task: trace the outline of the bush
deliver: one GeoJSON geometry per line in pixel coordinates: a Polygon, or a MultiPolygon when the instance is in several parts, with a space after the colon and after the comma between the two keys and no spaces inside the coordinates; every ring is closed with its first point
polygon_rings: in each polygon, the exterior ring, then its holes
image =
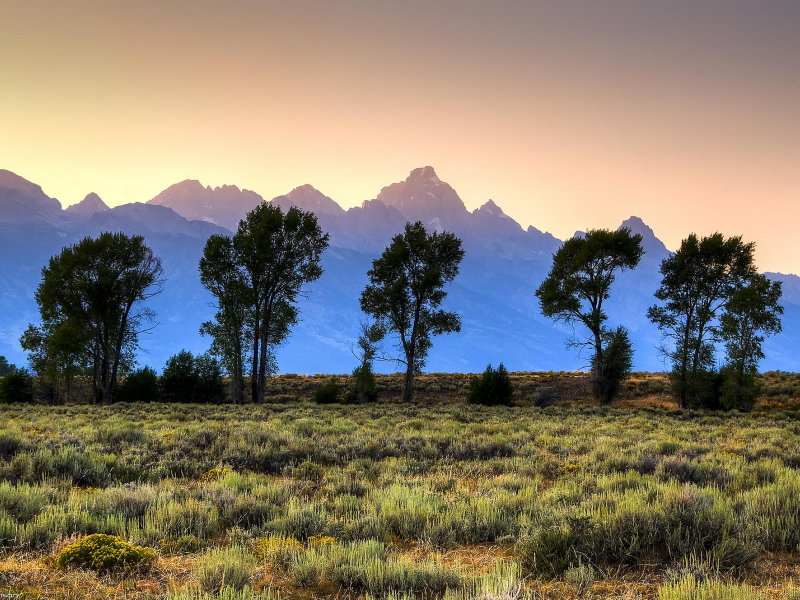
{"type": "Polygon", "coordinates": [[[161,379],[161,388],[164,399],[169,402],[221,403],[225,401],[225,389],[221,365],[216,359],[206,354],[194,357],[191,352],[184,350],[167,360],[161,379]]]}
{"type": "Polygon", "coordinates": [[[119,387],[116,394],[116,399],[121,402],[157,402],[161,400],[161,391],[155,370],[147,366],[143,368],[135,371],[127,375],[119,387]]]}
{"type": "Polygon", "coordinates": [[[34,398],[33,391],[33,379],[26,370],[21,368],[11,371],[0,379],[0,404],[5,403],[26,403],[33,402],[34,398]]]}
{"type": "Polygon", "coordinates": [[[101,534],[93,534],[63,549],[58,556],[56,562],[57,566],[63,568],[70,565],[85,567],[100,571],[122,568],[129,570],[151,563],[156,560],[156,553],[153,549],[136,546],[128,543],[116,536],[101,534]]]}
{"type": "Polygon", "coordinates": [[[346,402],[350,404],[361,404],[377,401],[379,396],[378,389],[378,385],[374,373],[372,372],[370,364],[357,367],[351,375],[351,387],[345,398],[346,402]]]}
{"type": "Polygon", "coordinates": [[[202,555],[198,560],[195,567],[195,574],[203,590],[209,593],[219,593],[225,586],[236,590],[240,590],[250,583],[257,564],[256,558],[241,548],[234,546],[224,549],[215,549],[202,555]]]}
{"type": "Polygon", "coordinates": [[[313,396],[313,401],[320,404],[331,404],[339,402],[340,394],[340,387],[335,379],[331,378],[316,391],[313,396]]]}
{"type": "Polygon", "coordinates": [[[498,369],[494,370],[490,363],[484,373],[479,377],[473,377],[469,384],[468,401],[473,404],[478,404],[490,406],[501,405],[509,406],[513,404],[513,389],[510,378],[503,364],[501,362],[498,369]]]}
{"type": "Polygon", "coordinates": [[[732,367],[726,366],[721,370],[721,374],[723,381],[721,387],[719,401],[720,406],[728,411],[734,409],[748,411],[752,409],[763,390],[757,381],[755,373],[746,373],[738,375],[732,367]]]}

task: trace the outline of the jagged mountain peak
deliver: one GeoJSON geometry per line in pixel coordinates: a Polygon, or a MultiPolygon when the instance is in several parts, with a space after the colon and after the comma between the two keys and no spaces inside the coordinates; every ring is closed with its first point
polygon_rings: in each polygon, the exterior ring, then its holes
{"type": "Polygon", "coordinates": [[[0,222],[13,223],[23,222],[31,220],[60,218],[61,212],[61,205],[59,201],[46,195],[40,186],[8,170],[0,169],[0,222]]]}
{"type": "Polygon", "coordinates": [[[91,192],[81,201],[75,204],[68,206],[65,210],[72,213],[82,215],[87,217],[96,213],[108,211],[109,208],[97,193],[91,192]]]}
{"type": "Polygon", "coordinates": [[[406,180],[406,183],[419,182],[427,182],[434,185],[438,185],[443,183],[437,176],[433,167],[429,166],[418,168],[412,170],[409,176],[406,180]]]}
{"type": "Polygon", "coordinates": [[[272,200],[283,207],[284,202],[280,199],[287,198],[290,205],[296,206],[304,210],[320,214],[339,216],[343,216],[346,211],[333,200],[309,184],[304,184],[295,188],[290,192],[281,197],[278,197],[272,200]]]}
{"type": "Polygon", "coordinates": [[[633,234],[638,234],[642,236],[642,245],[645,251],[645,258],[649,260],[662,260],[667,257],[670,253],[663,242],[657,238],[653,229],[646,224],[640,217],[632,216],[621,223],[619,230],[626,227],[629,228],[633,234]]]}
{"type": "Polygon", "coordinates": [[[376,198],[386,205],[395,208],[408,220],[430,223],[436,219],[446,228],[458,228],[465,220],[469,214],[463,202],[453,188],[448,184],[439,179],[432,167],[428,166],[414,169],[404,181],[392,184],[383,188],[376,198]]]}

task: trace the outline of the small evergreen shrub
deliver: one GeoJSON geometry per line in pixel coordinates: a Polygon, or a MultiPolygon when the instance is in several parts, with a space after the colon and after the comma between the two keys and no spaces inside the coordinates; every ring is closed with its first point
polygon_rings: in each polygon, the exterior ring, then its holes
{"type": "Polygon", "coordinates": [[[57,566],[63,568],[71,565],[89,568],[99,571],[104,571],[122,568],[128,570],[154,562],[156,558],[156,552],[152,549],[133,545],[116,536],[101,534],[93,534],[63,549],[58,556],[56,562],[57,566]]]}
{"type": "Polygon", "coordinates": [[[331,378],[314,393],[313,401],[319,404],[331,404],[339,402],[341,393],[340,387],[336,379],[331,378]]]}
{"type": "Polygon", "coordinates": [[[363,404],[369,402],[374,402],[378,400],[379,394],[377,381],[369,363],[365,365],[361,366],[355,368],[351,376],[351,387],[345,397],[347,404],[363,404]]]}
{"type": "Polygon", "coordinates": [[[481,376],[472,378],[469,384],[468,401],[473,404],[478,404],[490,406],[501,405],[509,406],[513,404],[513,389],[510,378],[503,364],[501,362],[496,371],[490,364],[481,376]]]}

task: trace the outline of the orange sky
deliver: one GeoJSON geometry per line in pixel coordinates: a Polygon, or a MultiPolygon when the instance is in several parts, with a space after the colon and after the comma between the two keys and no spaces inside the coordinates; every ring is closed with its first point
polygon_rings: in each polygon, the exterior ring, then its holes
{"type": "Polygon", "coordinates": [[[613,227],[632,214],[639,215],[673,249],[688,232],[740,234],[758,243],[758,262],[763,269],[800,273],[800,24],[800,3],[793,0],[511,1],[459,0],[234,2],[215,1],[3,2],[0,21],[0,165],[42,185],[46,193],[69,205],[93,190],[111,205],[148,199],[175,182],[191,177],[213,186],[232,182],[269,198],[309,182],[347,208],[375,196],[383,185],[404,179],[413,167],[433,165],[441,178],[453,185],[471,210],[491,198],[524,226],[530,224],[564,238],[581,228],[613,227]]]}

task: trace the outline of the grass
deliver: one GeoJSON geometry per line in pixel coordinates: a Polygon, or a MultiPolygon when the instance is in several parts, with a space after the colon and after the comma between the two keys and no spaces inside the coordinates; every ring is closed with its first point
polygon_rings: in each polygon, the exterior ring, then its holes
{"type": "MultiPolygon", "coordinates": [[[[136,405],[47,407],[0,406],[0,593],[25,593],[30,597],[97,598],[197,598],[426,597],[449,598],[602,597],[634,595],[651,598],[778,598],[793,593],[800,554],[800,429],[792,395],[768,394],[750,414],[680,411],[671,402],[660,376],[637,374],[616,407],[600,408],[586,398],[585,376],[571,374],[512,374],[519,406],[485,407],[464,404],[466,375],[430,375],[418,403],[406,407],[392,402],[361,406],[317,405],[307,401],[237,406],[136,405]],[[81,567],[56,567],[58,552],[91,534],[112,535],[157,552],[159,558],[145,569],[97,571],[81,567]],[[544,387],[555,405],[535,406],[544,387]]],[[[282,377],[276,383],[311,398],[316,378],[282,377]]],[[[794,375],[765,374],[767,390],[800,383],[794,375]]]]}

